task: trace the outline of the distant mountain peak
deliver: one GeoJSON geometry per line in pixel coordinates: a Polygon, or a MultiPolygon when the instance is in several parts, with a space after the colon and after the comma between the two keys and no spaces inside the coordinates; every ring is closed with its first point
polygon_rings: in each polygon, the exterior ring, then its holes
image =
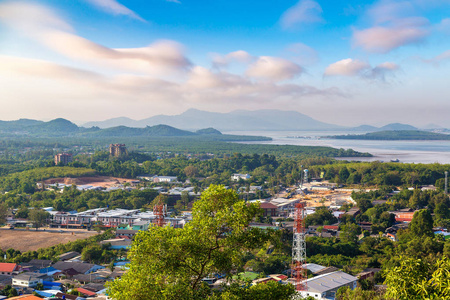
{"type": "Polygon", "coordinates": [[[87,127],[97,126],[101,128],[107,128],[122,125],[143,128],[147,126],[152,126],[160,124],[165,124],[177,128],[194,131],[211,127],[221,131],[244,131],[273,130],[331,130],[342,129],[341,126],[321,122],[301,113],[296,111],[276,110],[272,109],[250,110],[236,110],[228,113],[212,112],[191,108],[180,114],[176,115],[158,115],[145,119],[137,121],[119,118],[106,120],[101,122],[90,122],[83,125],[87,127]]]}

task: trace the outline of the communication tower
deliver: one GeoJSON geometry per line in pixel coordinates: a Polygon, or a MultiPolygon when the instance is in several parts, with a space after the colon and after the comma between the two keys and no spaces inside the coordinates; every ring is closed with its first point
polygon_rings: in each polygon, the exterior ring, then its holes
{"type": "Polygon", "coordinates": [[[306,253],[305,230],[305,207],[304,203],[296,203],[295,217],[293,242],[292,255],[292,275],[295,280],[295,286],[297,291],[307,291],[307,270],[305,266],[306,262],[306,253]]]}
{"type": "Polygon", "coordinates": [[[163,227],[165,224],[165,215],[167,210],[167,206],[159,203],[155,205],[153,209],[153,213],[155,216],[155,222],[156,226],[163,227]]]}

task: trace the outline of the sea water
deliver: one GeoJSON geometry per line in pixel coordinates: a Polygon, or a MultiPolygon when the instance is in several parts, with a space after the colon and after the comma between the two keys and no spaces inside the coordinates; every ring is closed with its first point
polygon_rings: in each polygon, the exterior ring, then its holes
{"type": "Polygon", "coordinates": [[[351,149],[361,152],[367,152],[373,155],[373,157],[344,158],[348,160],[367,161],[386,161],[397,160],[408,163],[440,163],[445,164],[450,163],[450,141],[435,141],[413,140],[398,141],[374,140],[351,140],[327,138],[327,136],[350,134],[362,134],[365,132],[338,132],[334,131],[330,132],[322,131],[234,131],[232,132],[222,132],[225,134],[248,135],[254,135],[271,137],[273,141],[251,142],[244,142],[242,143],[255,144],[299,145],[304,146],[327,146],[337,148],[351,149]]]}

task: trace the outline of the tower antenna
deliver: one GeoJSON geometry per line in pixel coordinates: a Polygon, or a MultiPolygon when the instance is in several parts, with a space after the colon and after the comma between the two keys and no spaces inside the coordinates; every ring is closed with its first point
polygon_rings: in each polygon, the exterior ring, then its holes
{"type": "Polygon", "coordinates": [[[295,282],[295,286],[297,291],[307,291],[307,270],[305,266],[306,262],[306,253],[305,230],[305,207],[304,203],[297,203],[295,210],[294,234],[293,238],[292,259],[292,276],[294,276],[295,282]]]}

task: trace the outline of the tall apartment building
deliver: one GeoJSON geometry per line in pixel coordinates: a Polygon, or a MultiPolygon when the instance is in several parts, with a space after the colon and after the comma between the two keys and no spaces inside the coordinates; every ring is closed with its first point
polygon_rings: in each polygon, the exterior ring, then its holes
{"type": "Polygon", "coordinates": [[[59,165],[61,162],[64,165],[66,165],[71,162],[72,162],[72,154],[64,153],[58,153],[60,154],[56,154],[54,158],[55,165],[59,165]]]}
{"type": "Polygon", "coordinates": [[[125,144],[110,144],[109,148],[110,154],[111,156],[118,157],[122,156],[127,154],[127,150],[125,144]]]}

